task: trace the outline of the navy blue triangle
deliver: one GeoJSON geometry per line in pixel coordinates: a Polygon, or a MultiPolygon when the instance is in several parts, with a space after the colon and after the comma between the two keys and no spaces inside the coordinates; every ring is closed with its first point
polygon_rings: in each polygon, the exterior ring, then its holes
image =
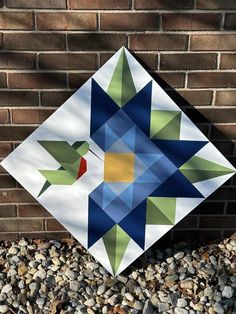
{"type": "Polygon", "coordinates": [[[122,109],[132,120],[140,129],[142,129],[145,134],[149,137],[150,135],[150,128],[151,106],[152,85],[152,81],[151,81],[142,89],[127,103],[122,107],[122,109]]]}
{"type": "Polygon", "coordinates": [[[120,109],[119,107],[101,87],[97,84],[95,80],[92,79],[91,101],[91,113],[90,132],[90,136],[94,133],[112,116],[120,109]]]}
{"type": "Polygon", "coordinates": [[[115,223],[105,212],[100,206],[89,197],[89,205],[88,226],[88,248],[89,248],[96,242],[109,230],[115,225],[115,223]]]}
{"type": "Polygon", "coordinates": [[[156,145],[178,168],[181,166],[189,159],[194,155],[203,147],[209,142],[207,141],[200,141],[178,140],[153,140],[153,141],[156,145]]]}
{"type": "Polygon", "coordinates": [[[192,184],[178,169],[173,175],[172,175],[153,192],[152,192],[150,196],[169,197],[175,197],[198,198],[202,198],[204,197],[192,184]]]}
{"type": "Polygon", "coordinates": [[[142,202],[126,216],[123,220],[119,222],[120,227],[141,247],[144,251],[145,245],[145,235],[146,215],[146,199],[142,202]]]}

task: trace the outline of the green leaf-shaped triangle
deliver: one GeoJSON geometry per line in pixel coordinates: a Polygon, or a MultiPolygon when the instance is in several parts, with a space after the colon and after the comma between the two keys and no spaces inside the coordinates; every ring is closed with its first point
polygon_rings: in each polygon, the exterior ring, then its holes
{"type": "Polygon", "coordinates": [[[110,84],[109,84],[107,92],[110,97],[116,102],[119,107],[121,107],[127,103],[136,93],[136,91],[131,73],[125,52],[124,48],[123,48],[120,55],[119,59],[113,74],[110,84]]]}
{"type": "Polygon", "coordinates": [[[126,233],[119,225],[116,225],[106,233],[103,237],[103,241],[110,261],[113,272],[116,273],[118,269],[122,259],[124,255],[129,242],[130,238],[126,233]]]}
{"type": "Polygon", "coordinates": [[[192,158],[188,160],[185,164],[180,167],[180,170],[183,174],[186,177],[193,183],[202,181],[210,179],[216,177],[228,174],[235,172],[235,171],[229,168],[199,157],[197,156],[193,156],[192,158]]]}

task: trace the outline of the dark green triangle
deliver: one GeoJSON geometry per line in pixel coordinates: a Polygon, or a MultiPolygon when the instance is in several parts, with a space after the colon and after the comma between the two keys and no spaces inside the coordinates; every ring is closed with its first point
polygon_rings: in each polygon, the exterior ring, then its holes
{"type": "Polygon", "coordinates": [[[216,177],[228,174],[235,172],[235,171],[231,169],[210,161],[197,156],[193,156],[193,157],[180,167],[180,170],[183,174],[189,180],[193,183],[202,181],[210,179],[216,177]]]}
{"type": "Polygon", "coordinates": [[[119,107],[121,107],[127,103],[136,93],[136,91],[133,80],[132,76],[127,59],[124,48],[123,48],[120,55],[118,62],[115,69],[110,83],[108,87],[107,94],[116,102],[119,107]]]}
{"type": "Polygon", "coordinates": [[[114,274],[116,273],[119,267],[126,250],[127,247],[130,240],[130,238],[127,234],[119,225],[116,225],[111,229],[103,236],[103,240],[111,265],[114,274]]]}

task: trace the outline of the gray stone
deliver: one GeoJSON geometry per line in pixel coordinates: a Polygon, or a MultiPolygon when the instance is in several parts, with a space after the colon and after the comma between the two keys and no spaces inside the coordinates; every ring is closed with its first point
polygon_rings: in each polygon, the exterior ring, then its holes
{"type": "Polygon", "coordinates": [[[168,311],[170,306],[169,305],[168,303],[159,303],[158,306],[158,310],[160,313],[166,311],[168,311]]]}
{"type": "Polygon", "coordinates": [[[214,305],[214,311],[219,314],[224,314],[225,313],[224,309],[220,303],[218,302],[217,301],[214,305]]]}
{"type": "Polygon", "coordinates": [[[98,295],[100,295],[104,294],[106,290],[106,286],[103,284],[99,286],[97,292],[98,295]]]}
{"type": "Polygon", "coordinates": [[[0,313],[7,313],[8,311],[8,306],[6,305],[0,305],[0,313]]]}
{"type": "Polygon", "coordinates": [[[10,254],[13,255],[17,255],[18,251],[18,248],[17,248],[13,246],[8,250],[9,255],[10,254]]]}
{"type": "Polygon", "coordinates": [[[175,314],[188,314],[188,310],[184,309],[185,308],[176,307],[174,311],[175,314]]]}
{"type": "Polygon", "coordinates": [[[143,309],[143,303],[139,301],[135,301],[133,305],[134,308],[140,311],[143,309]]]}
{"type": "Polygon", "coordinates": [[[185,299],[181,298],[180,297],[177,301],[177,307],[184,308],[186,307],[188,303],[187,302],[185,299]]]}
{"type": "Polygon", "coordinates": [[[43,298],[37,298],[36,301],[37,304],[40,305],[44,305],[45,301],[45,299],[43,298]]]}
{"type": "Polygon", "coordinates": [[[222,292],[222,296],[227,298],[231,298],[233,296],[234,292],[233,288],[229,286],[225,286],[222,292]]]}
{"type": "Polygon", "coordinates": [[[44,278],[45,280],[46,275],[46,271],[44,269],[40,269],[33,275],[33,279],[36,279],[38,277],[43,280],[44,278]]]}
{"type": "Polygon", "coordinates": [[[70,290],[76,292],[78,291],[80,287],[80,283],[78,281],[74,280],[72,281],[70,281],[69,286],[70,290]]]}
{"type": "Polygon", "coordinates": [[[93,307],[95,304],[96,303],[94,299],[92,298],[89,299],[84,302],[84,306],[85,305],[89,307],[93,307]]]}
{"type": "Polygon", "coordinates": [[[185,254],[184,252],[179,252],[175,254],[174,257],[176,260],[179,260],[183,258],[185,254]]]}
{"type": "Polygon", "coordinates": [[[7,273],[7,277],[11,277],[17,275],[17,271],[15,269],[11,268],[10,268],[7,273]]]}
{"type": "Polygon", "coordinates": [[[147,300],[144,305],[143,309],[142,314],[153,314],[155,313],[153,308],[149,300],[147,300]]]}
{"type": "Polygon", "coordinates": [[[68,267],[65,272],[65,274],[70,280],[74,280],[75,278],[75,274],[72,270],[71,271],[68,267]]]}
{"type": "Polygon", "coordinates": [[[211,287],[208,287],[204,289],[204,296],[207,296],[208,297],[212,295],[213,293],[213,291],[211,287]]]}
{"type": "Polygon", "coordinates": [[[12,288],[11,284],[7,284],[3,286],[1,293],[5,293],[8,294],[12,289],[12,288]]]}

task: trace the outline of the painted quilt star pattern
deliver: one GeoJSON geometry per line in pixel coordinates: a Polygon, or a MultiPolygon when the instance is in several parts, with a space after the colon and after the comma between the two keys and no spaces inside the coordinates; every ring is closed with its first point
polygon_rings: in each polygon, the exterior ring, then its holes
{"type": "Polygon", "coordinates": [[[235,169],[225,158],[188,118],[175,103],[141,66],[128,50],[123,47],[103,66],[70,98],[2,162],[2,166],[12,175],[111,273],[117,275],[122,271],[199,204],[235,173],[235,169]]]}

